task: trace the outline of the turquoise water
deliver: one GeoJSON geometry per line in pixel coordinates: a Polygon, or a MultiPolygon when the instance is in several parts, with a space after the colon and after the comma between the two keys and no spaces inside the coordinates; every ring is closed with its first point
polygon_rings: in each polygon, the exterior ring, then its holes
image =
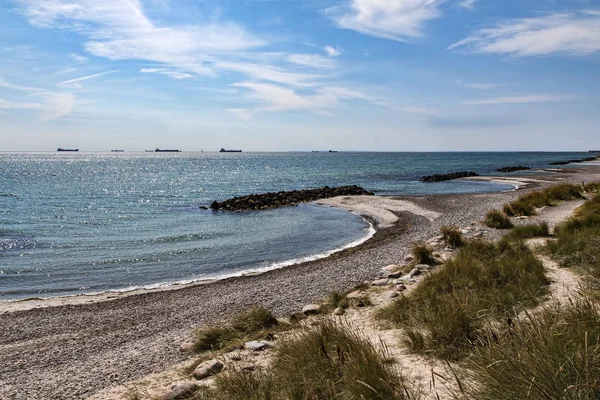
{"type": "Polygon", "coordinates": [[[425,194],[493,191],[510,189],[505,185],[459,181],[430,184],[418,182],[420,176],[468,169],[486,175],[503,166],[523,164],[533,167],[546,167],[549,162],[584,157],[586,153],[205,153],[80,153],[0,153],[0,300],[100,292],[216,278],[272,268],[325,255],[334,250],[358,243],[372,234],[372,229],[361,217],[340,210],[308,204],[275,210],[241,213],[215,212],[198,208],[215,200],[253,193],[356,184],[380,194],[425,194]]]}

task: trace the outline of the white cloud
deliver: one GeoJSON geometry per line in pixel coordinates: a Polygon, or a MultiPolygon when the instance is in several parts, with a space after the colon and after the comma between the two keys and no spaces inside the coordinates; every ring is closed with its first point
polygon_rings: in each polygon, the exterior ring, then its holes
{"type": "Polygon", "coordinates": [[[41,104],[37,103],[15,102],[8,101],[4,99],[0,98],[0,109],[36,109],[41,108],[41,104]]]}
{"type": "Polygon", "coordinates": [[[503,86],[503,84],[487,83],[473,83],[461,81],[460,80],[456,82],[459,86],[465,87],[471,89],[483,90],[490,89],[498,87],[503,86]]]}
{"type": "Polygon", "coordinates": [[[329,57],[336,57],[340,56],[343,52],[343,50],[341,47],[337,46],[329,46],[329,45],[324,47],[325,52],[327,53],[329,57]]]}
{"type": "Polygon", "coordinates": [[[244,108],[230,108],[226,110],[231,113],[237,118],[245,121],[248,122],[252,119],[253,114],[252,110],[244,108]]]}
{"type": "Polygon", "coordinates": [[[181,72],[170,70],[163,68],[141,68],[140,72],[143,73],[155,73],[164,75],[169,76],[175,79],[181,79],[192,78],[192,75],[188,73],[181,72]]]}
{"type": "Polygon", "coordinates": [[[113,59],[133,59],[151,61],[169,65],[186,72],[200,74],[213,75],[214,71],[210,64],[210,53],[234,52],[260,46],[264,42],[237,25],[232,23],[209,23],[192,25],[158,26],[145,15],[140,0],[18,0],[19,10],[31,24],[40,27],[55,27],[75,31],[88,38],[84,45],[85,49],[93,55],[113,59]]]}
{"type": "Polygon", "coordinates": [[[486,99],[462,102],[466,105],[488,105],[511,104],[536,103],[553,102],[566,101],[575,99],[578,96],[570,95],[559,95],[538,94],[534,95],[511,96],[491,98],[486,99]]]}
{"type": "Polygon", "coordinates": [[[319,55],[309,54],[290,54],[286,56],[286,60],[291,63],[317,69],[329,69],[335,67],[335,64],[331,59],[323,57],[319,55]]]}
{"type": "Polygon", "coordinates": [[[59,85],[70,85],[74,86],[79,87],[77,84],[82,81],[113,73],[120,71],[118,70],[110,70],[112,71],[108,71],[89,75],[64,81],[59,83],[59,85]]]}
{"type": "Polygon", "coordinates": [[[330,8],[325,11],[340,27],[354,30],[367,35],[399,41],[405,41],[409,39],[422,37],[425,23],[442,15],[438,6],[446,0],[350,0],[347,4],[330,8]]]}
{"type": "Polygon", "coordinates": [[[460,4],[461,7],[469,9],[473,9],[474,7],[474,5],[477,0],[463,0],[460,4]]]}
{"type": "Polygon", "coordinates": [[[361,100],[376,105],[402,112],[422,114],[433,114],[432,109],[421,106],[396,106],[383,99],[371,96],[362,92],[339,86],[325,87],[311,90],[307,93],[300,93],[292,89],[273,84],[250,82],[240,82],[232,85],[249,90],[245,96],[262,104],[256,110],[277,112],[286,111],[309,111],[320,114],[330,115],[330,110],[339,106],[348,101],[355,100],[361,100]]]}
{"type": "Polygon", "coordinates": [[[556,14],[535,18],[516,19],[502,22],[493,27],[478,30],[466,38],[449,46],[448,49],[458,48],[477,53],[502,54],[510,54],[518,56],[533,56],[555,54],[565,54],[577,56],[586,55],[600,52],[600,12],[592,11],[585,11],[577,14],[556,14]]]}

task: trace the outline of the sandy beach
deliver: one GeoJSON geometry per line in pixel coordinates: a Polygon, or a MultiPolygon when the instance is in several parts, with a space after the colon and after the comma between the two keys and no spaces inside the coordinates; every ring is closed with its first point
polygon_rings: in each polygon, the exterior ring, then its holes
{"type": "Polygon", "coordinates": [[[0,304],[0,399],[84,399],[100,391],[166,368],[186,359],[178,350],[181,343],[189,339],[191,331],[205,323],[219,321],[252,305],[261,305],[282,316],[301,309],[303,305],[320,299],[332,290],[343,290],[376,277],[382,266],[402,261],[409,251],[411,243],[437,235],[442,225],[468,226],[481,220],[488,210],[498,208],[527,191],[562,182],[576,183],[600,181],[600,165],[589,165],[555,172],[497,177],[479,177],[475,180],[502,181],[520,189],[497,193],[420,196],[349,196],[319,201],[320,204],[342,208],[364,215],[374,222],[377,232],[371,239],[357,247],[334,254],[328,258],[271,271],[258,275],[237,277],[209,283],[174,287],[163,290],[29,301],[0,304]]]}

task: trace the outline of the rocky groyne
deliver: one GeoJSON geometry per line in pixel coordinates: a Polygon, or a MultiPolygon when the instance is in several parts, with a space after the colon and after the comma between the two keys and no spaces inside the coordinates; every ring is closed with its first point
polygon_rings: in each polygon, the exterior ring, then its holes
{"type": "Polygon", "coordinates": [[[462,172],[457,172],[446,174],[436,174],[422,177],[419,181],[430,183],[440,182],[467,177],[480,176],[476,173],[471,171],[460,171],[462,172]]]}
{"type": "Polygon", "coordinates": [[[554,165],[552,166],[561,165],[565,165],[573,163],[579,163],[593,161],[597,160],[600,157],[594,156],[590,157],[588,157],[581,159],[575,159],[564,161],[551,162],[547,165],[554,165]]]}
{"type": "Polygon", "coordinates": [[[496,170],[496,172],[503,172],[507,173],[508,172],[512,172],[524,170],[529,170],[532,168],[525,166],[506,166],[508,167],[503,167],[496,170]]]}
{"type": "Polygon", "coordinates": [[[235,197],[221,202],[215,201],[209,207],[214,210],[239,211],[270,209],[286,206],[292,206],[300,203],[314,201],[320,199],[342,196],[353,195],[373,195],[373,193],[355,185],[350,186],[337,187],[331,188],[327,186],[320,188],[308,190],[301,190],[272,192],[261,194],[253,194],[239,197],[235,197]]]}

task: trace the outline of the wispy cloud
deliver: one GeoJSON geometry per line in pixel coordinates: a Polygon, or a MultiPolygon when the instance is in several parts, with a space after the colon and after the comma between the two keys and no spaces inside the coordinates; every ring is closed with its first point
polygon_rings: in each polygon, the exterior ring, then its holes
{"type": "Polygon", "coordinates": [[[231,113],[237,118],[245,121],[248,122],[252,119],[253,113],[253,111],[249,109],[243,108],[230,108],[226,110],[231,113]]]}
{"type": "Polygon", "coordinates": [[[140,71],[142,73],[155,73],[164,75],[169,76],[175,79],[181,79],[192,78],[192,74],[176,71],[175,71],[163,68],[141,68],[140,71]]]}
{"type": "Polygon", "coordinates": [[[43,121],[53,120],[68,115],[72,111],[75,101],[75,96],[71,93],[52,93],[44,96],[44,105],[41,112],[40,119],[43,121]]]}
{"type": "Polygon", "coordinates": [[[89,57],[88,57],[73,53],[72,53],[69,55],[72,60],[79,64],[81,64],[87,62],[89,59],[89,57]]]}
{"type": "Polygon", "coordinates": [[[462,49],[470,52],[496,54],[509,54],[519,56],[534,56],[554,54],[563,54],[579,56],[600,52],[600,12],[592,11],[584,11],[579,13],[549,15],[536,18],[528,18],[511,20],[502,22],[493,27],[478,30],[466,38],[449,46],[448,49],[462,49]]]}
{"type": "Polygon", "coordinates": [[[291,63],[300,65],[316,69],[327,69],[334,68],[336,65],[334,61],[329,58],[323,57],[319,55],[311,54],[290,54],[286,56],[286,60],[291,63]]]}
{"type": "Polygon", "coordinates": [[[324,47],[325,52],[327,53],[329,57],[336,57],[340,56],[343,52],[343,50],[341,47],[337,46],[331,46],[329,45],[324,47]]]}
{"type": "Polygon", "coordinates": [[[146,16],[140,0],[78,0],[19,0],[19,10],[31,24],[40,27],[57,27],[74,31],[88,38],[84,45],[85,49],[93,55],[116,60],[125,59],[145,60],[169,65],[189,73],[214,75],[210,53],[235,52],[261,46],[264,42],[232,22],[209,22],[192,25],[173,25],[165,24],[158,26],[146,16]]]}
{"type": "Polygon", "coordinates": [[[0,87],[5,87],[11,89],[20,91],[33,92],[40,92],[45,90],[40,88],[34,87],[25,86],[14,84],[13,84],[7,81],[0,77],[0,87]]]}
{"type": "Polygon", "coordinates": [[[89,75],[76,78],[64,81],[59,83],[59,85],[72,85],[77,83],[83,81],[91,79],[105,75],[114,73],[120,71],[118,70],[110,70],[112,71],[107,71],[99,73],[89,75]]]}
{"type": "Polygon", "coordinates": [[[537,94],[533,95],[528,95],[512,96],[498,97],[479,100],[467,101],[462,103],[466,105],[488,105],[511,104],[536,103],[555,102],[566,101],[574,99],[578,97],[574,95],[563,95],[541,94],[537,94]]]}
{"type": "Polygon", "coordinates": [[[464,8],[471,9],[471,11],[474,7],[475,3],[477,0],[463,0],[460,4],[460,6],[464,8]]]}
{"type": "Polygon", "coordinates": [[[340,27],[354,30],[367,35],[399,41],[404,41],[424,36],[425,23],[441,16],[440,5],[446,0],[349,0],[346,4],[330,8],[325,11],[340,27]]]}
{"type": "Polygon", "coordinates": [[[460,81],[455,82],[460,86],[471,89],[484,90],[496,88],[502,86],[504,86],[504,84],[491,83],[476,83],[460,81]]]}

